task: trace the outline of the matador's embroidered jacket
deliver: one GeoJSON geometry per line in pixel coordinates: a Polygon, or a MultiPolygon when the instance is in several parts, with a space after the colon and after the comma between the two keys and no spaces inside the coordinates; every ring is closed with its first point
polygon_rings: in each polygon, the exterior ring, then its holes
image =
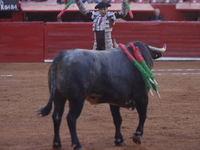
{"type": "Polygon", "coordinates": [[[100,14],[97,10],[97,12],[87,10],[84,6],[82,2],[82,0],[75,0],[77,5],[79,8],[82,14],[88,17],[90,17],[93,21],[94,40],[94,44],[93,49],[96,50],[105,50],[112,49],[113,47],[111,36],[111,32],[114,24],[114,21],[119,18],[122,18],[126,16],[128,12],[124,2],[122,2],[122,8],[120,12],[108,12],[103,18],[101,24],[100,21],[101,16],[100,14]]]}

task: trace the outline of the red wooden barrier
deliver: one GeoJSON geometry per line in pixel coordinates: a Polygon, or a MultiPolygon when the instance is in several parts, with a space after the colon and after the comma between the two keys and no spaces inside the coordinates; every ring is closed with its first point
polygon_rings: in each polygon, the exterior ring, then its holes
{"type": "Polygon", "coordinates": [[[117,42],[122,43],[127,43],[131,41],[140,41],[144,43],[148,43],[149,45],[156,46],[160,47],[160,22],[153,22],[147,21],[149,22],[117,22],[113,28],[112,37],[115,38],[117,42]]]}
{"type": "Polygon", "coordinates": [[[164,55],[164,56],[177,57],[200,57],[200,23],[198,22],[162,22],[161,25],[161,32],[160,43],[167,43],[167,51],[164,55]]]}
{"type": "Polygon", "coordinates": [[[45,59],[53,58],[55,55],[56,54],[62,50],[69,49],[79,48],[83,48],[92,49],[93,47],[94,34],[92,30],[92,24],[90,23],[48,23],[47,22],[45,31],[46,31],[45,35],[47,36],[45,41],[49,42],[44,44],[46,48],[45,51],[45,59]]]}
{"type": "MultiPolygon", "coordinates": [[[[47,23],[46,26],[46,40],[48,37],[48,43],[45,44],[46,49],[45,52],[45,59],[52,59],[59,51],[67,49],[82,48],[89,49],[93,49],[94,33],[92,30],[92,23],[47,23]]],[[[149,44],[155,46],[160,46],[160,23],[158,22],[117,22],[112,33],[112,37],[115,38],[117,42],[127,43],[131,41],[141,41],[149,44]]]]}
{"type": "MultiPolygon", "coordinates": [[[[76,48],[91,49],[93,48],[94,34],[92,30],[92,23],[48,23],[44,24],[39,22],[22,22],[20,23],[0,23],[0,62],[43,62],[44,59],[52,59],[59,52],[63,50],[76,48]]],[[[145,22],[117,22],[113,29],[112,38],[115,38],[117,42],[126,43],[133,41],[140,41],[147,44],[158,47],[162,47],[164,43],[167,43],[167,51],[162,55],[169,57],[200,57],[200,22],[153,22],[147,21],[145,22]]]]}
{"type": "MultiPolygon", "coordinates": [[[[199,51],[200,43],[200,23],[196,22],[154,22],[147,21],[149,22],[117,22],[113,29],[112,38],[115,38],[117,42],[126,43],[133,41],[140,41],[147,44],[158,47],[162,47],[167,42],[167,51],[162,55],[169,57],[200,57],[200,49],[199,51]]],[[[94,34],[92,30],[92,23],[47,23],[46,29],[46,35],[48,39],[46,45],[45,55],[45,59],[51,59],[59,52],[66,49],[83,48],[88,49],[92,49],[93,43],[94,34]]]]}
{"type": "Polygon", "coordinates": [[[0,23],[0,62],[43,62],[43,23],[26,23],[22,22],[24,23],[0,23]]]}

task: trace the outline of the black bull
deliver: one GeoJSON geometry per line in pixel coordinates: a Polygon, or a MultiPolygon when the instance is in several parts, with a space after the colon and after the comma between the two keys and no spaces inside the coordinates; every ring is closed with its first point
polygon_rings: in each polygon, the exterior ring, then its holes
{"type": "MultiPolygon", "coordinates": [[[[109,103],[116,131],[114,139],[115,145],[125,145],[120,129],[122,121],[119,109],[121,107],[132,108],[136,107],[139,115],[139,124],[133,135],[133,141],[140,144],[143,133],[143,128],[146,117],[148,98],[148,91],[141,75],[137,68],[134,65],[127,57],[121,49],[117,48],[116,49],[105,51],[86,50],[76,49],[63,51],[56,55],[49,70],[48,80],[50,92],[50,96],[48,104],[46,106],[39,109],[39,114],[45,116],[50,113],[52,106],[52,100],[54,103],[54,111],[52,116],[54,124],[54,133],[53,148],[61,148],[61,145],[59,133],[59,129],[63,113],[66,100],[69,100],[69,105],[70,109],[67,116],[67,120],[71,135],[72,145],[75,149],[83,149],[78,139],[76,132],[76,123],[77,119],[81,113],[85,99],[89,101],[93,104],[98,103],[109,103]]],[[[147,45],[140,42],[133,42],[134,45],[138,47],[149,68],[152,69],[153,65],[153,60],[161,56],[161,53],[152,51],[147,45]]],[[[126,46],[128,51],[133,55],[132,51],[126,46]]]]}

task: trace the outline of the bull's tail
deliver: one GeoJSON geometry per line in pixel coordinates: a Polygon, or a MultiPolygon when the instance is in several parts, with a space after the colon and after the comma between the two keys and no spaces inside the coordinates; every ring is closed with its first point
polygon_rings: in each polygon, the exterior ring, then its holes
{"type": "Polygon", "coordinates": [[[50,112],[52,108],[52,103],[54,98],[55,90],[55,70],[52,68],[50,68],[49,76],[51,76],[50,79],[50,86],[49,84],[50,88],[50,97],[48,102],[46,106],[43,107],[43,106],[38,109],[38,115],[44,117],[42,116],[47,116],[50,112]]]}

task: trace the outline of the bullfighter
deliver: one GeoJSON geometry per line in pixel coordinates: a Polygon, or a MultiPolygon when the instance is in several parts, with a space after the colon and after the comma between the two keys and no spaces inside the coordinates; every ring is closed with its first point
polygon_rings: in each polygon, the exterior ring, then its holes
{"type": "Polygon", "coordinates": [[[77,5],[79,8],[81,13],[86,16],[91,18],[93,21],[94,40],[94,43],[93,50],[105,50],[112,49],[113,47],[111,36],[111,32],[116,19],[125,17],[126,16],[128,11],[126,7],[125,2],[128,0],[122,0],[122,8],[120,12],[109,12],[107,8],[112,6],[109,3],[103,2],[98,3],[94,8],[99,10],[97,12],[93,11],[90,11],[85,8],[83,2],[82,4],[82,0],[75,0],[77,5]]]}

